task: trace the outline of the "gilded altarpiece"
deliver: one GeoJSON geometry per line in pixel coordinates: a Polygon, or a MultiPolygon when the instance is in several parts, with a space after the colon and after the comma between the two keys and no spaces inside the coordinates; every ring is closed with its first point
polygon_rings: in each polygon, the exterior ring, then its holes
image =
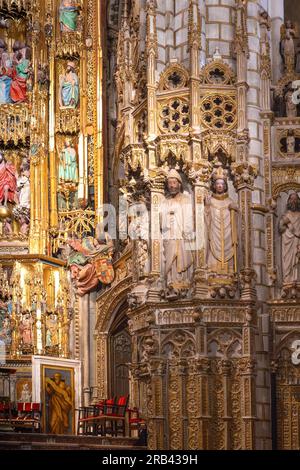
{"type": "Polygon", "coordinates": [[[31,354],[65,358],[81,357],[80,330],[80,305],[72,276],[67,265],[68,241],[94,237],[96,224],[100,221],[101,213],[98,209],[103,200],[102,69],[102,31],[99,27],[102,18],[101,3],[94,0],[67,1],[63,0],[32,1],[20,0],[2,0],[0,4],[0,56],[1,66],[0,127],[1,131],[0,144],[0,251],[1,277],[1,337],[5,343],[7,363],[17,368],[31,360],[31,354]]]}

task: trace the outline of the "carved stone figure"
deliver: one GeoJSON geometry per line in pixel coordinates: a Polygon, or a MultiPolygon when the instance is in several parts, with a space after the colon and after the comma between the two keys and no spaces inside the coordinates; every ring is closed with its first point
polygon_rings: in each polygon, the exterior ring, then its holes
{"type": "Polygon", "coordinates": [[[187,286],[192,279],[193,261],[193,256],[191,243],[194,235],[193,229],[192,206],[190,195],[183,192],[182,179],[180,175],[175,169],[169,171],[167,178],[167,194],[161,204],[160,212],[162,237],[163,241],[163,270],[168,287],[169,285],[179,289],[187,286]]]}
{"type": "Polygon", "coordinates": [[[78,173],[77,156],[75,148],[74,148],[70,139],[65,139],[65,145],[64,149],[60,152],[59,171],[59,182],[65,182],[78,183],[78,173]]]}
{"type": "Polygon", "coordinates": [[[207,197],[205,211],[207,231],[208,235],[207,248],[207,263],[210,270],[217,273],[231,273],[236,271],[237,253],[237,207],[233,200],[228,195],[227,177],[221,166],[214,173],[212,179],[212,188],[213,194],[207,197]]]}
{"type": "Polygon", "coordinates": [[[296,34],[295,29],[291,21],[288,20],[281,28],[281,32],[280,51],[286,70],[290,71],[294,71],[295,67],[295,49],[294,38],[296,34]]]}
{"type": "Polygon", "coordinates": [[[292,283],[300,280],[299,274],[300,248],[300,199],[297,193],[293,193],[289,195],[287,203],[287,211],[284,213],[279,222],[279,231],[282,237],[282,241],[281,245],[282,251],[282,267],[283,283],[292,283]]]}
{"type": "Polygon", "coordinates": [[[96,230],[96,238],[90,237],[86,237],[81,241],[77,239],[70,239],[66,242],[73,250],[68,259],[68,265],[70,266],[71,276],[74,281],[78,295],[82,296],[94,289],[101,281],[104,284],[110,284],[114,278],[114,273],[111,258],[113,247],[113,242],[107,233],[100,234],[98,230],[96,230]]]}
{"type": "Polygon", "coordinates": [[[59,9],[59,20],[62,32],[73,32],[77,30],[78,10],[76,3],[74,0],[62,0],[59,9]]]}
{"type": "Polygon", "coordinates": [[[68,61],[65,75],[61,75],[59,81],[59,85],[60,89],[59,94],[59,103],[61,107],[76,108],[78,104],[79,100],[79,80],[75,70],[75,63],[72,61],[68,61]]]}
{"type": "Polygon", "coordinates": [[[6,161],[2,152],[0,152],[0,202],[2,205],[7,206],[7,202],[11,202],[11,203],[15,202],[16,189],[17,185],[16,175],[16,171],[14,166],[6,161]]]}
{"type": "Polygon", "coordinates": [[[291,118],[297,117],[297,103],[296,105],[293,98],[294,92],[290,87],[285,95],[286,112],[286,116],[288,117],[291,118]]]}
{"type": "Polygon", "coordinates": [[[287,154],[291,156],[294,155],[295,151],[295,138],[294,134],[292,130],[289,130],[288,133],[286,140],[287,150],[287,154]]]}

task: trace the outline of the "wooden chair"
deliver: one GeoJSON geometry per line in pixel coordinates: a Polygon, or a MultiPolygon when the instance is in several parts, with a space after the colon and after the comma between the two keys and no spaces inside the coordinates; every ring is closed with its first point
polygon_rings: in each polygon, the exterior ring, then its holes
{"type": "Polygon", "coordinates": [[[138,409],[136,408],[130,409],[130,408],[126,411],[128,411],[128,418],[129,436],[132,437],[132,433],[135,432],[138,437],[139,437],[142,430],[146,428],[146,424],[145,420],[141,417],[138,409]]]}
{"type": "Polygon", "coordinates": [[[78,418],[77,435],[96,435],[104,433],[103,422],[99,422],[98,418],[105,413],[110,413],[115,402],[115,397],[110,399],[101,400],[94,405],[90,406],[82,407],[78,409],[78,418]]]}
{"type": "Polygon", "coordinates": [[[106,403],[103,410],[103,414],[101,414],[94,419],[97,424],[97,434],[105,435],[109,434],[113,436],[117,436],[120,432],[125,437],[125,416],[129,399],[129,395],[125,395],[120,397],[114,404],[110,404],[106,403]]]}

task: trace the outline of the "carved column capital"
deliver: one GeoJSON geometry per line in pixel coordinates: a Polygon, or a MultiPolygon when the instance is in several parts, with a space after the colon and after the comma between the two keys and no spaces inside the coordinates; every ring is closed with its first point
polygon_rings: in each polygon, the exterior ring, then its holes
{"type": "Polygon", "coordinates": [[[231,167],[234,180],[234,187],[238,190],[245,188],[252,190],[254,185],[254,181],[258,173],[257,167],[246,162],[240,163],[234,163],[231,167]]]}

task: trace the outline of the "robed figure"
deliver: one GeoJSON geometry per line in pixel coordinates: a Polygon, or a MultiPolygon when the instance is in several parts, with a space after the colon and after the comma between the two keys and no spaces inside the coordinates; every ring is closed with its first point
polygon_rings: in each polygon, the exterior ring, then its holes
{"type": "Polygon", "coordinates": [[[65,145],[64,149],[60,152],[59,171],[59,182],[65,182],[78,183],[78,173],[77,156],[76,151],[69,139],[65,139],[65,145]]]}
{"type": "Polygon", "coordinates": [[[193,258],[192,245],[194,233],[193,228],[193,214],[191,198],[188,193],[183,193],[182,179],[179,173],[174,169],[169,171],[167,178],[167,194],[161,204],[160,211],[160,219],[163,244],[163,269],[167,285],[177,289],[187,287],[192,279],[193,263],[193,258]]]}
{"type": "Polygon", "coordinates": [[[75,64],[72,60],[67,63],[66,73],[60,76],[59,81],[60,90],[59,93],[59,103],[61,107],[76,108],[78,104],[79,100],[79,81],[78,76],[75,70],[75,64]]]}
{"type": "Polygon", "coordinates": [[[281,242],[282,254],[282,267],[283,283],[286,284],[300,281],[299,273],[300,274],[300,230],[300,199],[297,193],[291,193],[287,202],[287,210],[280,219],[279,224],[279,230],[282,238],[281,242]]]}
{"type": "Polygon", "coordinates": [[[72,32],[76,31],[77,27],[78,13],[78,8],[73,0],[62,0],[60,5],[59,12],[59,20],[61,27],[61,31],[64,32],[72,32]]]}
{"type": "Polygon", "coordinates": [[[70,412],[72,408],[72,395],[71,388],[64,383],[66,382],[63,381],[60,373],[55,373],[53,378],[46,377],[46,390],[49,397],[49,432],[53,434],[64,434],[68,433],[69,427],[69,418],[70,412]]]}
{"type": "Polygon", "coordinates": [[[227,189],[227,182],[221,167],[213,176],[212,186],[213,194],[206,199],[205,215],[207,234],[207,264],[210,271],[222,274],[229,274],[237,271],[237,214],[238,208],[232,199],[228,196],[227,189]]]}
{"type": "Polygon", "coordinates": [[[3,153],[0,152],[0,203],[6,207],[8,202],[15,203],[15,199],[17,186],[16,171],[14,166],[10,163],[5,160],[3,153]]]}

